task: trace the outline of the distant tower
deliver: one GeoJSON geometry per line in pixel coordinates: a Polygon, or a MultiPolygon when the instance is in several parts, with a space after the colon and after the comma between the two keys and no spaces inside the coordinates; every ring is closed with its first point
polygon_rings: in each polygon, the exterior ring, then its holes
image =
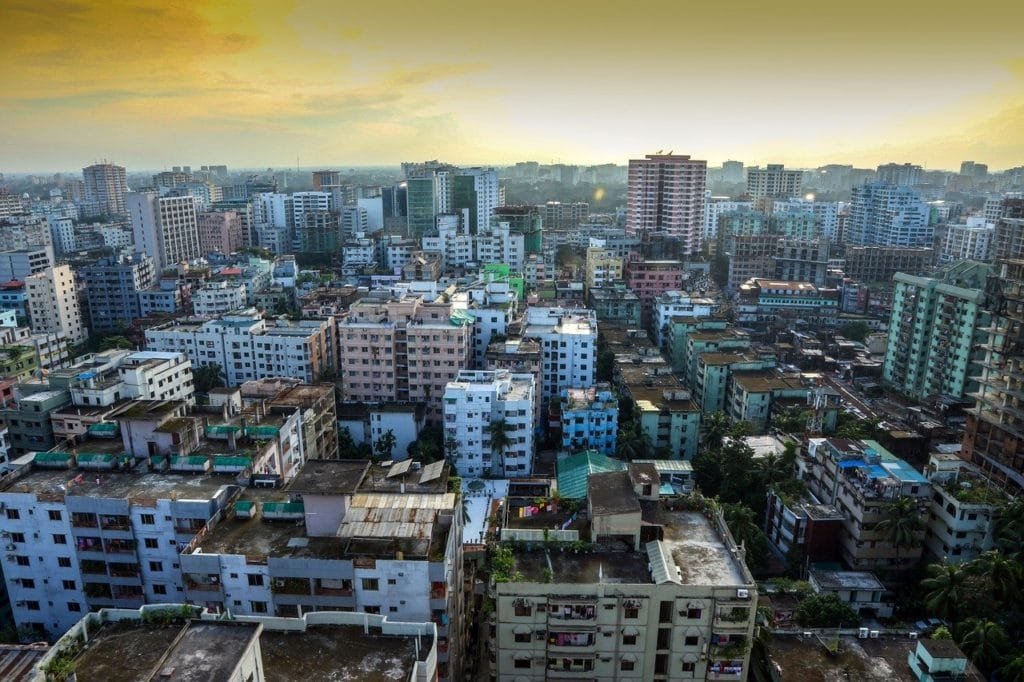
{"type": "Polygon", "coordinates": [[[104,163],[83,168],[83,173],[86,202],[98,204],[102,211],[110,215],[125,215],[125,195],[128,191],[125,168],[114,164],[104,163]]]}
{"type": "Polygon", "coordinates": [[[690,255],[699,252],[703,229],[707,161],[691,159],[688,155],[653,154],[641,159],[629,160],[628,181],[627,230],[647,239],[655,231],[681,240],[683,254],[690,255]]]}

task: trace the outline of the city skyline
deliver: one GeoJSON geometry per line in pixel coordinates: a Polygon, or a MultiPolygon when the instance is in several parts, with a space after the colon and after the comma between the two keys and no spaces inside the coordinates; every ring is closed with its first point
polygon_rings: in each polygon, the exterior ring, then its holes
{"type": "Polygon", "coordinates": [[[8,138],[2,172],[73,169],[106,157],[131,169],[211,162],[237,167],[390,165],[412,158],[441,158],[462,164],[500,164],[530,158],[545,162],[624,163],[638,155],[669,149],[717,164],[728,158],[806,168],[834,161],[869,167],[895,160],[953,169],[965,158],[986,161],[993,170],[1018,165],[1024,153],[1024,53],[1012,35],[1024,8],[986,1],[954,16],[918,2],[892,6],[868,1],[856,12],[812,11],[795,2],[687,7],[652,1],[621,7],[520,3],[496,17],[485,9],[443,4],[344,7],[310,1],[297,4],[195,3],[180,7],[142,1],[125,7],[69,2],[45,7],[25,2],[4,3],[0,15],[9,37],[0,48],[5,65],[0,120],[8,138]]]}

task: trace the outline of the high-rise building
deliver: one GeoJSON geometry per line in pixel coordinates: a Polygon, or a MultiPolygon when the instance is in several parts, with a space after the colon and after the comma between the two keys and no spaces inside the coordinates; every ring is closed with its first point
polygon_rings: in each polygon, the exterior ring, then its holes
{"type": "Polygon", "coordinates": [[[1024,259],[999,262],[998,276],[989,279],[987,291],[993,316],[987,342],[981,348],[985,355],[974,409],[968,410],[961,456],[979,466],[985,473],[998,481],[1024,489],[1024,416],[1019,408],[1019,399],[1024,393],[1024,259]]]}
{"type": "Polygon", "coordinates": [[[971,177],[977,180],[984,179],[988,174],[988,166],[989,165],[972,161],[965,161],[961,163],[960,170],[960,174],[971,177]]]}
{"type": "Polygon", "coordinates": [[[136,253],[128,257],[102,259],[91,265],[78,269],[78,276],[85,286],[91,328],[96,331],[111,331],[127,327],[135,320],[142,317],[139,299],[139,292],[152,287],[157,281],[152,259],[144,253],[136,253]]]}
{"type": "Polygon", "coordinates": [[[327,170],[313,171],[312,176],[314,191],[320,191],[325,188],[338,186],[342,184],[341,174],[339,171],[327,170]]]}
{"type": "Polygon", "coordinates": [[[533,306],[527,309],[523,337],[536,339],[540,342],[543,354],[543,362],[539,398],[545,405],[550,398],[558,396],[566,388],[588,388],[594,384],[596,375],[597,341],[597,319],[593,311],[588,309],[565,309],[533,306]]]}
{"type": "Polygon", "coordinates": [[[722,170],[722,182],[732,184],[741,184],[744,180],[744,162],[732,160],[723,161],[722,170]]]}
{"type": "Polygon", "coordinates": [[[533,423],[537,398],[534,375],[527,373],[516,374],[505,370],[459,371],[454,381],[447,383],[444,393],[444,413],[445,441],[452,440],[456,443],[452,463],[459,475],[477,478],[487,475],[506,477],[522,477],[532,475],[533,445],[533,423]]]}
{"type": "Polygon", "coordinates": [[[32,330],[36,332],[62,334],[71,343],[80,343],[90,335],[83,321],[79,304],[75,276],[70,265],[65,264],[53,267],[29,276],[25,279],[32,330]]]}
{"type": "Polygon", "coordinates": [[[127,185],[125,168],[107,163],[91,165],[83,169],[83,173],[86,203],[94,205],[97,214],[122,215],[126,213],[125,197],[129,190],[127,185]]]}
{"type": "Polygon", "coordinates": [[[589,215],[589,202],[574,202],[566,203],[555,201],[549,201],[541,207],[543,211],[543,227],[548,230],[557,229],[573,229],[586,222],[589,215]]]}
{"type": "Polygon", "coordinates": [[[705,213],[703,243],[716,239],[718,232],[719,217],[724,214],[743,211],[752,211],[753,203],[749,201],[740,201],[734,200],[729,197],[713,197],[708,191],[705,202],[705,213]]]}
{"type": "Polygon", "coordinates": [[[706,176],[706,161],[691,159],[688,155],[654,154],[641,159],[632,159],[629,163],[626,226],[628,230],[646,239],[656,232],[680,239],[683,254],[691,255],[699,252],[701,240],[704,233],[704,211],[706,176]]]}
{"type": "Polygon", "coordinates": [[[946,268],[931,278],[914,276],[902,273],[896,273],[892,310],[888,327],[888,340],[883,368],[883,379],[906,395],[918,397],[939,396],[961,397],[977,388],[975,377],[980,374],[990,317],[985,307],[984,285],[992,267],[979,263],[964,261],[946,268]]]}
{"type": "Polygon", "coordinates": [[[155,191],[128,193],[125,203],[131,218],[135,249],[148,254],[153,258],[155,267],[158,272],[183,261],[189,261],[201,257],[195,198],[191,196],[175,197],[160,197],[155,191]]]}
{"type": "Polygon", "coordinates": [[[493,168],[470,168],[457,170],[451,180],[451,195],[447,210],[454,212],[466,212],[468,218],[466,223],[470,235],[481,232],[490,225],[492,212],[499,206],[499,187],[497,173],[493,168]]]}
{"type": "Polygon", "coordinates": [[[911,187],[921,183],[922,167],[908,163],[901,164],[893,163],[877,166],[876,177],[876,182],[884,184],[905,187],[911,187]]]}
{"type": "Polygon", "coordinates": [[[942,263],[953,263],[965,260],[969,260],[986,262],[992,260],[995,232],[995,227],[991,225],[967,223],[947,226],[938,260],[942,263]]]}
{"type": "Polygon", "coordinates": [[[197,224],[199,232],[200,252],[205,255],[216,252],[227,255],[236,251],[245,244],[244,228],[240,214],[234,211],[205,211],[197,214],[197,224]]]}
{"type": "Polygon", "coordinates": [[[928,205],[909,187],[875,182],[862,185],[853,189],[850,213],[844,237],[847,244],[865,246],[931,247],[934,239],[934,229],[929,223],[930,213],[928,205]]]}
{"type": "Polygon", "coordinates": [[[786,170],[783,164],[768,164],[766,168],[753,167],[747,168],[747,194],[754,200],[765,198],[787,198],[798,197],[801,193],[803,170],[786,170]]]}
{"type": "Polygon", "coordinates": [[[934,264],[935,256],[933,249],[923,247],[915,248],[868,246],[846,246],[843,270],[846,275],[864,283],[889,283],[897,271],[911,274],[922,274],[934,264]]]}

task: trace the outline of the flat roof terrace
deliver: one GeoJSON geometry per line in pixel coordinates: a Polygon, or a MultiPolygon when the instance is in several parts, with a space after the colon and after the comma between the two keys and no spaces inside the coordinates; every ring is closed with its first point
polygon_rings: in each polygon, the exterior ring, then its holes
{"type": "MultiPolygon", "coordinates": [[[[354,626],[325,626],[308,629],[301,633],[263,631],[260,640],[266,679],[284,682],[304,682],[311,680],[326,682],[391,682],[408,679],[416,659],[416,647],[414,638],[364,634],[362,628],[354,626]]],[[[429,650],[430,642],[425,640],[420,648],[421,656],[429,650]]]]}
{"type": "Polygon", "coordinates": [[[554,583],[605,584],[647,584],[652,582],[647,553],[626,551],[582,551],[577,554],[568,549],[563,551],[538,549],[534,551],[517,551],[514,556],[514,570],[520,572],[527,582],[546,582],[546,568],[552,570],[554,583]]]}
{"type": "MultiPolygon", "coordinates": [[[[87,496],[123,499],[144,498],[210,499],[224,486],[235,485],[235,477],[231,475],[191,475],[151,472],[145,469],[145,464],[137,464],[133,471],[100,471],[63,468],[54,469],[34,468],[23,475],[13,478],[0,489],[5,492],[87,496]]],[[[119,445],[107,449],[113,455],[121,452],[119,445]]]]}
{"type": "Polygon", "coordinates": [[[645,513],[645,518],[663,524],[664,536],[662,541],[670,552],[673,560],[681,571],[683,584],[722,586],[743,586],[751,583],[744,574],[741,564],[733,554],[723,538],[704,515],[695,511],[671,511],[658,507],[653,514],[645,513]]]}

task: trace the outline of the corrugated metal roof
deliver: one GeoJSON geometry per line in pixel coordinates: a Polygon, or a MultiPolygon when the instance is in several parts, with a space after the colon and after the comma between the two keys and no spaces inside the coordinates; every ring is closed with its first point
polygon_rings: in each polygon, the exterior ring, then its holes
{"type": "Polygon", "coordinates": [[[648,556],[652,574],[652,578],[655,584],[662,584],[667,582],[680,583],[677,571],[679,570],[667,549],[662,542],[658,541],[647,542],[645,546],[648,556]]]}
{"type": "Polygon", "coordinates": [[[659,473],[681,473],[692,474],[693,470],[692,463],[685,460],[657,459],[642,459],[640,460],[632,460],[636,463],[646,463],[653,464],[656,469],[659,473]]]}
{"type": "Polygon", "coordinates": [[[357,493],[352,499],[350,510],[361,507],[368,508],[391,508],[448,509],[453,509],[455,504],[455,493],[434,494],[422,493],[415,494],[411,493],[357,493]]]}
{"type": "Polygon", "coordinates": [[[587,451],[563,459],[558,462],[557,469],[558,490],[561,496],[568,499],[584,499],[587,495],[587,484],[591,474],[624,470],[627,465],[623,462],[594,451],[587,451]]]}

